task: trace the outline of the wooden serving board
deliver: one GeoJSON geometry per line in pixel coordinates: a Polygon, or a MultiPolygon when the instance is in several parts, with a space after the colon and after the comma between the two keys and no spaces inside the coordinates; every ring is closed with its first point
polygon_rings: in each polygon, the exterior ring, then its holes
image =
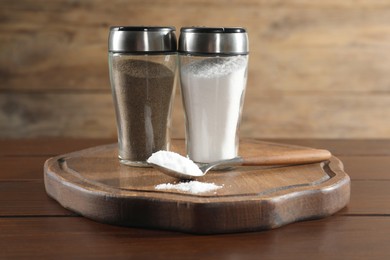
{"type": "MultiPolygon", "coordinates": [[[[343,165],[339,159],[332,157],[329,162],[283,167],[243,167],[228,171],[212,171],[198,181],[215,183],[224,187],[215,191],[197,194],[174,190],[156,190],[154,186],[164,183],[173,183],[178,181],[151,168],[138,168],[121,165],[117,157],[117,143],[95,147],[51,158],[46,161],[44,169],[45,186],[48,195],[56,200],[64,207],[94,220],[106,223],[129,226],[175,230],[193,233],[204,234],[239,232],[271,229],[293,222],[329,216],[346,206],[350,197],[350,178],[343,170],[343,165]]],[[[240,143],[240,155],[245,156],[260,155],[266,151],[284,151],[292,149],[302,149],[302,147],[251,140],[245,140],[240,143]]],[[[172,150],[184,154],[184,140],[173,140],[172,150]]]]}

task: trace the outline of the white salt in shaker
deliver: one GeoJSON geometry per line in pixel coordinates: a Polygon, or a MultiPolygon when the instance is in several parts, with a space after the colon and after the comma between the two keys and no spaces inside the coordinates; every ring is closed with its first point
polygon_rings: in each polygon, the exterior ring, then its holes
{"type": "Polygon", "coordinates": [[[179,40],[179,53],[181,88],[186,119],[186,147],[188,156],[195,162],[205,163],[220,160],[233,158],[237,156],[239,143],[239,128],[247,78],[248,62],[248,37],[245,28],[228,28],[186,27],[181,29],[181,34],[179,40]]]}

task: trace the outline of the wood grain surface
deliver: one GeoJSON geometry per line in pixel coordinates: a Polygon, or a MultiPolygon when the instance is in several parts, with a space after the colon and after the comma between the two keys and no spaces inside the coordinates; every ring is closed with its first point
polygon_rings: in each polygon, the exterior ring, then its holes
{"type": "MultiPolygon", "coordinates": [[[[7,137],[65,136],[72,137],[116,137],[116,129],[108,76],[107,53],[107,38],[109,25],[174,25],[178,29],[183,26],[199,25],[210,26],[242,26],[248,28],[250,44],[250,60],[248,82],[241,131],[242,137],[311,138],[390,138],[390,79],[388,75],[389,62],[390,4],[383,0],[339,1],[334,0],[326,1],[293,0],[288,2],[253,0],[180,1],[166,0],[144,1],[134,0],[128,1],[114,0],[109,2],[101,0],[65,1],[1,0],[0,8],[0,136],[7,137]]],[[[172,133],[174,137],[184,137],[184,119],[180,96],[178,91],[174,108],[172,133]]]]}
{"type": "MultiPolygon", "coordinates": [[[[48,195],[56,200],[64,207],[87,217],[101,222],[136,227],[157,228],[201,234],[210,234],[240,232],[269,229],[279,227],[293,222],[329,216],[346,206],[350,197],[350,177],[343,172],[343,164],[334,156],[328,161],[300,165],[276,167],[241,167],[226,171],[213,171],[197,179],[203,182],[214,183],[222,188],[218,190],[195,194],[187,191],[169,190],[155,190],[156,185],[166,183],[178,183],[176,179],[165,175],[153,168],[128,167],[120,164],[118,158],[117,144],[109,144],[54,157],[46,161],[44,172],[45,187],[48,195]]],[[[262,156],[295,154],[299,151],[309,156],[312,149],[283,144],[252,140],[241,142],[239,154],[244,158],[262,158],[262,156]]],[[[172,145],[174,151],[184,154],[184,140],[175,140],[172,145]]]]}
{"type": "Polygon", "coordinates": [[[318,220],[299,222],[269,231],[206,236],[164,231],[121,227],[103,224],[78,216],[64,209],[46,195],[43,182],[43,167],[42,162],[45,158],[102,144],[111,143],[113,139],[64,139],[40,139],[0,140],[0,258],[5,259],[51,259],[55,258],[74,259],[113,259],[249,259],[388,259],[390,255],[389,245],[390,215],[389,173],[390,163],[390,142],[386,140],[271,140],[281,142],[327,149],[343,161],[346,170],[351,178],[351,200],[347,207],[330,217],[318,220]]]}

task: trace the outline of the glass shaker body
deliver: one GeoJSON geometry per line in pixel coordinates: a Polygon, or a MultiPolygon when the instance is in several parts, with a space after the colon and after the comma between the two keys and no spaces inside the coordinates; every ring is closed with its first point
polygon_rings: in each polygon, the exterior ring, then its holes
{"type": "Polygon", "coordinates": [[[242,28],[203,28],[191,27],[182,29],[179,44],[179,56],[181,89],[186,120],[186,145],[187,155],[195,162],[204,163],[233,158],[238,155],[239,141],[239,129],[246,86],[248,66],[248,48],[246,31],[242,28]]]}
{"type": "MultiPolygon", "coordinates": [[[[169,137],[171,109],[174,96],[177,64],[176,41],[172,27],[113,27],[110,32],[110,40],[127,41],[127,45],[123,44],[125,50],[118,51],[119,45],[116,50],[109,49],[109,63],[110,79],[116,117],[118,137],[118,155],[121,163],[133,166],[148,166],[146,160],[155,152],[161,150],[169,150],[170,142],[170,135],[169,137]],[[128,35],[124,38],[115,39],[116,28],[122,28],[128,35]],[[146,46],[132,45],[138,40],[143,44],[147,40],[154,41],[146,46]],[[166,43],[161,46],[161,42],[165,39],[166,43]]],[[[111,46],[116,45],[112,42],[111,46]]]]}

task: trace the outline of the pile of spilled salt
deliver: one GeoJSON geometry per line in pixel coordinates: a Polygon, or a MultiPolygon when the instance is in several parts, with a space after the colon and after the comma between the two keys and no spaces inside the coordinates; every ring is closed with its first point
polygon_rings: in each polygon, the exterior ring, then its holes
{"type": "MultiPolygon", "coordinates": [[[[147,162],[161,166],[175,171],[184,173],[188,175],[195,176],[203,176],[202,172],[199,168],[193,161],[186,157],[180,155],[176,153],[169,151],[165,151],[161,150],[152,154],[153,155],[148,158],[147,162]]],[[[155,190],[175,190],[187,192],[194,194],[203,193],[207,192],[214,191],[223,187],[224,186],[219,186],[213,183],[208,183],[196,181],[191,181],[189,182],[182,182],[174,184],[168,183],[160,184],[155,186],[155,190]]]]}
{"type": "Polygon", "coordinates": [[[189,182],[183,182],[175,184],[168,183],[156,185],[154,189],[161,190],[175,190],[189,192],[193,194],[195,194],[213,191],[219,189],[220,189],[224,186],[219,186],[213,183],[208,183],[196,181],[191,181],[189,182]]]}
{"type": "Polygon", "coordinates": [[[202,176],[203,174],[201,170],[199,168],[193,161],[186,157],[180,155],[174,152],[161,150],[152,154],[148,159],[147,162],[161,166],[172,170],[175,171],[184,173],[188,175],[195,176],[202,176]]]}

